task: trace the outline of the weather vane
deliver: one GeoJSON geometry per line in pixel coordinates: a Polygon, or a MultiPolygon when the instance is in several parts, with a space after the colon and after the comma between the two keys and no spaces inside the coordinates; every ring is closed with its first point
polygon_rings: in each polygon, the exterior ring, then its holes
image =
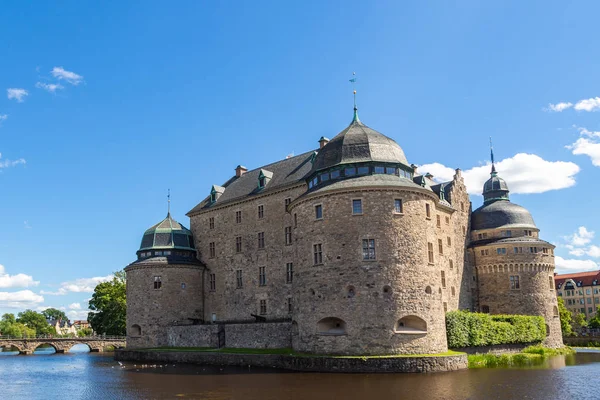
{"type": "Polygon", "coordinates": [[[355,111],[357,109],[356,100],[356,93],[355,86],[357,78],[356,77],[356,72],[353,72],[352,74],[352,78],[348,80],[352,83],[354,99],[354,107],[355,111]]]}
{"type": "Polygon", "coordinates": [[[170,215],[170,189],[168,189],[168,197],[167,195],[168,203],[168,214],[170,215]]]}

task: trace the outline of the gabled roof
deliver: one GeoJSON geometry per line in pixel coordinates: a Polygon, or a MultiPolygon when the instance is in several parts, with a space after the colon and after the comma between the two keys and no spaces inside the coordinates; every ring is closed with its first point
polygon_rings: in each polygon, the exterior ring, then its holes
{"type": "Polygon", "coordinates": [[[560,289],[567,280],[571,279],[575,282],[578,287],[585,286],[590,286],[594,285],[594,280],[596,285],[600,284],[600,271],[596,270],[597,271],[582,272],[578,273],[564,274],[555,275],[554,278],[556,287],[560,289]]]}
{"type": "Polygon", "coordinates": [[[239,177],[234,176],[221,186],[225,189],[215,203],[210,203],[209,197],[206,198],[190,211],[186,214],[189,216],[208,208],[217,206],[236,201],[250,196],[268,193],[293,184],[304,181],[305,177],[311,170],[312,166],[311,159],[315,151],[311,151],[305,153],[269,164],[247,172],[239,177]],[[258,189],[258,178],[262,170],[264,176],[270,177],[270,181],[266,187],[262,189],[258,189]]]}

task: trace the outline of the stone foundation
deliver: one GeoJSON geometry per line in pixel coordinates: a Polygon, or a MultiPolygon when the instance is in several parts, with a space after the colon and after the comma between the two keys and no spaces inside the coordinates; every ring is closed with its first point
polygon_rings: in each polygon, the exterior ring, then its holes
{"type": "Polygon", "coordinates": [[[469,368],[466,354],[449,356],[427,357],[400,357],[378,358],[342,358],[322,356],[315,357],[307,356],[255,354],[250,355],[201,352],[171,352],[128,350],[117,350],[115,354],[115,361],[129,361],[141,363],[185,363],[216,366],[263,367],[308,372],[364,373],[411,373],[451,371],[469,368]]]}

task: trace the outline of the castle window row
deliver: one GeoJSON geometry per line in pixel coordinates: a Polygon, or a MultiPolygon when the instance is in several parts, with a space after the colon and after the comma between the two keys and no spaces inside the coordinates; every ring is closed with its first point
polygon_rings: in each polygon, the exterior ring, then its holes
{"type": "MultiPolygon", "coordinates": [[[[513,254],[520,254],[527,253],[536,254],[541,251],[544,254],[548,255],[553,255],[553,250],[550,248],[526,247],[513,247],[513,254]]],[[[498,255],[504,255],[508,254],[507,248],[497,248],[496,250],[498,255]]],[[[489,249],[481,249],[479,253],[483,256],[489,255],[489,249]]]]}
{"type": "MultiPolygon", "coordinates": [[[[235,278],[236,288],[241,289],[244,287],[243,270],[239,269],[235,271],[235,278]]],[[[260,286],[266,286],[267,280],[266,267],[259,267],[258,280],[260,286]]],[[[286,283],[291,284],[293,281],[293,276],[294,272],[293,267],[293,263],[289,262],[291,263],[286,263],[286,283]]],[[[209,287],[210,291],[216,291],[216,274],[209,274],[209,287]]],[[[157,282],[156,278],[158,278],[158,289],[161,286],[160,277],[155,277],[155,281],[157,282]]],[[[155,289],[157,289],[156,284],[155,284],[155,289]]]]}
{"type": "Polygon", "coordinates": [[[351,177],[374,174],[382,174],[393,175],[413,180],[413,173],[394,166],[384,165],[360,165],[358,166],[347,166],[343,168],[329,170],[329,171],[321,173],[313,177],[308,183],[309,190],[317,186],[321,183],[330,182],[328,181],[351,177]]]}
{"type": "MultiPolygon", "coordinates": [[[[500,236],[503,237],[507,238],[509,237],[513,237],[513,230],[503,230],[500,232],[500,236]]],[[[478,233],[477,235],[477,239],[479,240],[483,240],[488,238],[488,233],[486,232],[482,232],[484,233],[478,233]]],[[[526,236],[533,236],[533,231],[531,230],[523,230],[523,235],[526,236]]]]}
{"type": "MultiPolygon", "coordinates": [[[[584,292],[580,289],[577,293],[573,290],[566,290],[564,291],[565,297],[569,297],[579,295],[579,296],[583,296],[584,292]]],[[[598,293],[599,295],[600,291],[597,287],[593,289],[593,294],[597,295],[598,293]]],[[[592,290],[588,288],[587,290],[586,288],[586,295],[590,295],[592,294],[592,290]]],[[[562,296],[563,295],[563,291],[559,291],[557,295],[562,296]]]]}

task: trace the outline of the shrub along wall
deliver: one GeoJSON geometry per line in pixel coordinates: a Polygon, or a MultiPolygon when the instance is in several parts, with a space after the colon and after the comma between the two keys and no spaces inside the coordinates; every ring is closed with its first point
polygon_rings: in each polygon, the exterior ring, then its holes
{"type": "Polygon", "coordinates": [[[546,336],[546,328],[544,319],[540,316],[508,315],[492,315],[480,313],[473,313],[466,311],[453,311],[446,314],[447,339],[449,348],[458,348],[478,346],[487,346],[491,345],[542,342],[546,336]]]}

